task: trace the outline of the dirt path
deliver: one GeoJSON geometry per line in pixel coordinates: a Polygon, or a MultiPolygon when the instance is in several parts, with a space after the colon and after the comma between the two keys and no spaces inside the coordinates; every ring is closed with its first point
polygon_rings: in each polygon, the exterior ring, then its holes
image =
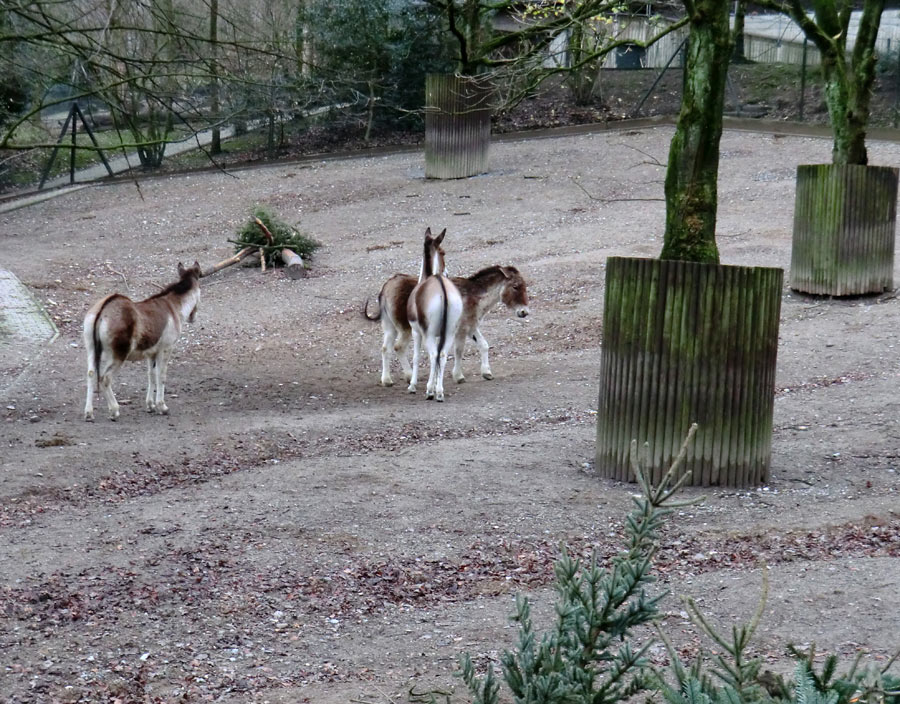
{"type": "MultiPolygon", "coordinates": [[[[509,618],[516,593],[530,592],[547,615],[551,564],[562,540],[580,552],[613,552],[634,487],[603,481],[592,473],[605,257],[612,255],[656,256],[661,245],[663,177],[670,127],[496,144],[490,174],[464,181],[426,182],[418,153],[321,162],[235,173],[182,176],[93,188],[0,215],[0,260],[46,304],[62,336],[16,378],[2,379],[0,442],[0,563],[4,702],[162,701],[288,702],[407,701],[409,690],[456,689],[455,658],[466,649],[482,664],[515,641],[509,618]],[[116,289],[142,298],[173,278],[177,261],[210,264],[229,255],[228,240],[256,203],[265,203],[324,243],[306,281],[234,267],[205,282],[197,323],[188,328],[169,371],[169,417],[149,416],[141,410],[145,373],[140,365],[125,367],[117,382],[122,419],[84,423],[80,320],[91,301],[116,289]],[[488,264],[515,264],[528,279],[532,315],[523,322],[497,310],[485,322],[495,381],[480,380],[473,349],[464,360],[469,382],[449,387],[444,405],[380,386],[380,327],[360,317],[362,303],[394,271],[415,272],[424,228],[449,228],[445,246],[451,273],[470,273],[488,264]]],[[[724,623],[750,615],[760,592],[759,559],[767,560],[771,584],[768,608],[756,646],[771,668],[784,667],[787,641],[881,659],[900,645],[898,476],[900,449],[897,352],[900,309],[894,297],[837,301],[803,298],[785,290],[778,367],[772,482],[754,491],[711,490],[707,502],[674,518],[663,546],[662,584],[676,593],[694,595],[715,621],[724,623]]],[[[795,166],[829,159],[829,141],[728,131],[722,142],[719,241],[725,263],[788,266],[795,166]]],[[[665,621],[688,652],[699,642],[672,596],[665,621]]],[[[900,145],[872,143],[873,163],[900,163],[900,145]]]]}

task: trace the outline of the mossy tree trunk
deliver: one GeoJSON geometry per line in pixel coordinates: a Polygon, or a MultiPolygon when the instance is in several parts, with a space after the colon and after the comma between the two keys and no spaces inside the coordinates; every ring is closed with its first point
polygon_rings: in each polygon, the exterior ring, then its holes
{"type": "Polygon", "coordinates": [[[221,130],[218,124],[220,108],[220,91],[218,57],[218,0],[210,0],[209,4],[210,12],[209,39],[210,61],[209,67],[210,75],[210,117],[214,124],[212,131],[212,136],[210,148],[210,154],[218,156],[221,152],[221,130]]]}
{"type": "Polygon", "coordinates": [[[666,206],[666,227],[661,258],[700,262],[717,263],[719,258],[715,238],[719,150],[728,64],[732,48],[732,37],[729,24],[729,4],[718,0],[684,0],[690,23],[682,105],[670,150],[665,186],[666,206]]]}
{"type": "Polygon", "coordinates": [[[738,0],[735,4],[735,17],[733,30],[734,44],[732,55],[732,62],[742,62],[746,61],[745,50],[745,24],[746,4],[746,0],[738,0]]]}
{"type": "Polygon", "coordinates": [[[833,144],[832,163],[866,165],[868,161],[865,139],[870,115],[870,99],[874,82],[877,59],[875,44],[886,0],[863,0],[860,21],[854,45],[848,61],[847,40],[851,16],[856,4],[850,0],[816,0],[812,2],[814,16],[810,17],[800,3],[784,3],[779,0],[763,0],[759,4],[788,15],[798,24],[806,36],[819,50],[822,60],[826,102],[833,132],[833,144]]]}
{"type": "Polygon", "coordinates": [[[456,0],[449,0],[443,8],[446,12],[450,31],[458,45],[457,72],[463,75],[476,75],[483,69],[484,53],[484,44],[487,38],[489,24],[486,18],[490,16],[491,8],[480,0],[463,0],[461,7],[457,6],[456,0]]]}
{"type": "Polygon", "coordinates": [[[600,72],[601,60],[596,56],[599,45],[602,40],[595,25],[588,19],[574,24],[569,33],[568,48],[570,59],[570,68],[566,80],[576,105],[585,106],[590,105],[595,98],[600,72]]]}
{"type": "MultiPolygon", "coordinates": [[[[868,157],[865,141],[870,112],[870,98],[875,76],[877,58],[874,48],[885,0],[867,0],[849,65],[846,56],[846,40],[849,22],[849,11],[842,14],[829,13],[816,7],[817,19],[822,11],[821,21],[828,40],[828,51],[822,53],[822,64],[825,83],[825,97],[832,125],[834,141],[832,159],[833,164],[868,164],[868,157]]],[[[824,7],[832,3],[820,2],[824,7]]]]}

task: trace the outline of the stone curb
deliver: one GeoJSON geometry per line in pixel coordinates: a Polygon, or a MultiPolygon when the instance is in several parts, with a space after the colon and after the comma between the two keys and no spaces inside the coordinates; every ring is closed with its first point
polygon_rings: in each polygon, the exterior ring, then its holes
{"type": "Polygon", "coordinates": [[[44,308],[14,274],[0,267],[0,393],[5,392],[30,365],[45,348],[55,341],[59,335],[59,331],[44,308]]]}

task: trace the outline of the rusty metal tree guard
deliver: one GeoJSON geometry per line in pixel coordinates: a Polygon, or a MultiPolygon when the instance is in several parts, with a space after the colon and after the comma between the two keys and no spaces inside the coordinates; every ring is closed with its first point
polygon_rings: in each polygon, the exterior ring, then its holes
{"type": "Polygon", "coordinates": [[[613,257],[608,260],[603,325],[603,344],[597,431],[596,469],[602,477],[633,482],[629,460],[630,442],[649,443],[648,474],[656,484],[674,460],[693,421],[700,428],[684,462],[684,470],[692,470],[691,485],[753,486],[765,482],[769,477],[776,359],[783,271],[776,268],[730,266],[667,260],[613,257]]]}
{"type": "Polygon", "coordinates": [[[898,168],[891,167],[845,164],[798,165],[797,173],[790,283],[791,288],[805,293],[841,296],[879,293],[893,288],[893,274],[898,183],[898,168]]]}
{"type": "Polygon", "coordinates": [[[448,179],[463,178],[484,173],[488,170],[491,110],[490,105],[491,92],[487,80],[476,77],[442,74],[427,74],[426,79],[425,135],[425,178],[448,179]]]}

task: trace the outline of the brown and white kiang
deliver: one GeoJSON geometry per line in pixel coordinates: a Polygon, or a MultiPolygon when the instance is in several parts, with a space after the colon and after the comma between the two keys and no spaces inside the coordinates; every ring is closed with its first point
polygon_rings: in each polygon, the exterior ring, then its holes
{"type": "Polygon", "coordinates": [[[146,359],[148,380],[145,404],[147,412],[168,413],[164,397],[167,367],[174,345],[180,336],[184,321],[193,322],[200,300],[199,280],[202,275],[200,265],[196,261],[190,268],[178,263],[178,280],[147,299],[136,302],[119,293],[109,295],[94,304],[84,318],[83,335],[87,365],[87,395],[84,412],[84,420],[94,420],[93,397],[96,387],[106,399],[110,419],[115,420],[120,416],[119,406],[112,389],[113,376],[125,361],[146,359]]]}

